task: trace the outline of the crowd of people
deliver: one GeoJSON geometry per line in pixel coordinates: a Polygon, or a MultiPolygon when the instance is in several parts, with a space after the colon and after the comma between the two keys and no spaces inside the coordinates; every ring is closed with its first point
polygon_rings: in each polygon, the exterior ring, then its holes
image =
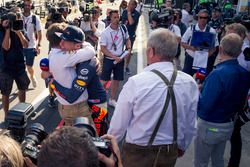
{"type": "MultiPolygon", "coordinates": [[[[249,54],[250,46],[249,33],[246,27],[240,23],[227,24],[223,30],[225,19],[222,14],[222,9],[218,6],[211,9],[204,5],[205,1],[200,1],[198,6],[194,7],[194,18],[191,14],[191,5],[187,2],[183,4],[183,9],[175,9],[171,0],[166,0],[159,11],[152,12],[150,16],[151,31],[147,40],[146,55],[147,65],[141,73],[131,76],[129,65],[133,53],[137,27],[144,10],[142,1],[130,0],[122,0],[119,9],[107,9],[106,19],[99,19],[102,12],[101,6],[81,6],[82,17],[69,20],[69,5],[67,1],[63,1],[58,4],[59,9],[48,15],[46,25],[47,30],[46,37],[49,43],[49,56],[41,61],[44,71],[40,74],[50,89],[49,102],[49,107],[56,107],[55,98],[57,98],[60,117],[64,120],[64,126],[54,131],[42,142],[36,164],[26,157],[23,158],[21,146],[5,134],[0,134],[0,166],[23,167],[24,163],[29,167],[67,167],[98,166],[103,163],[108,167],[159,166],[175,166],[178,157],[182,157],[194,138],[194,167],[207,167],[211,158],[212,166],[224,167],[225,162],[223,157],[227,141],[231,140],[231,156],[227,167],[238,167],[240,163],[242,142],[240,133],[242,125],[248,121],[249,106],[247,102],[250,84],[250,58],[249,54]],[[95,143],[85,128],[73,127],[75,120],[80,117],[85,117],[93,128],[97,136],[110,142],[112,154],[108,156],[98,152],[95,143]],[[202,82],[196,82],[196,74],[199,69],[206,69],[206,79],[202,82]],[[124,80],[124,75],[130,76],[119,93],[120,82],[124,80]],[[108,105],[116,110],[108,121],[108,105]],[[180,62],[181,51],[185,51],[185,57],[183,69],[180,62]],[[161,14],[168,12],[168,17],[162,23],[161,14]],[[208,41],[198,41],[205,34],[208,41]],[[117,143],[122,143],[121,154],[117,143]],[[107,94],[111,81],[111,88],[110,95],[107,94]],[[246,114],[242,123],[241,114],[246,114]]],[[[38,16],[32,13],[32,0],[24,0],[22,9],[18,7],[13,8],[1,22],[0,33],[1,50],[0,55],[0,87],[4,112],[8,115],[9,105],[9,97],[15,80],[19,91],[19,102],[25,102],[26,91],[31,81],[33,87],[37,87],[37,82],[33,67],[35,56],[40,53],[42,36],[41,31],[41,22],[38,16]],[[12,23],[18,20],[23,20],[23,29],[16,29],[12,23]]]]}

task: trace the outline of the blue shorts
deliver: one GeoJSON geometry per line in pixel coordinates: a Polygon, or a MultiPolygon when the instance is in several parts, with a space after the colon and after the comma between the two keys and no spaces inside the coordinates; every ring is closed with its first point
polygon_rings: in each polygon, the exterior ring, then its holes
{"type": "Polygon", "coordinates": [[[22,73],[21,75],[13,76],[8,74],[4,72],[0,72],[0,80],[1,80],[0,84],[0,88],[1,94],[6,96],[10,95],[10,94],[12,90],[13,82],[15,81],[16,84],[18,88],[18,90],[27,90],[29,85],[30,81],[26,72],[22,73]]]}
{"type": "Polygon", "coordinates": [[[101,77],[100,75],[101,80],[108,81],[110,80],[111,73],[113,70],[113,80],[123,81],[124,79],[124,61],[123,59],[120,63],[116,64],[112,63],[115,61],[109,59],[104,56],[103,63],[103,67],[101,77]]]}
{"type": "Polygon", "coordinates": [[[25,61],[26,65],[31,66],[33,66],[34,62],[34,59],[36,55],[37,57],[37,52],[35,48],[24,48],[23,50],[23,54],[25,58],[25,61]]]}

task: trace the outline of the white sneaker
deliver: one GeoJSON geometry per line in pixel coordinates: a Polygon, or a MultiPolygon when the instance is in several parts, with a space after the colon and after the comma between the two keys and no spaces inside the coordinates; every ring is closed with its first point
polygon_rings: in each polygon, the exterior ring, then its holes
{"type": "Polygon", "coordinates": [[[110,98],[108,104],[113,107],[116,107],[117,102],[115,101],[117,100],[111,99],[110,98]]]}
{"type": "Polygon", "coordinates": [[[37,86],[37,81],[35,75],[32,79],[31,77],[31,81],[34,88],[38,87],[37,86]]]}

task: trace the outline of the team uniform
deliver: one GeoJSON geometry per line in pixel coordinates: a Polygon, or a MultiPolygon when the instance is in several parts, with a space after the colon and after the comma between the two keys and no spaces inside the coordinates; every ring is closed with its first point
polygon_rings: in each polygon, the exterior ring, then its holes
{"type": "MultiPolygon", "coordinates": [[[[95,53],[95,49],[91,46],[87,46],[82,49],[75,51],[71,53],[60,50],[62,49],[58,49],[52,48],[52,49],[49,55],[49,63],[50,71],[52,74],[55,80],[63,86],[70,89],[73,81],[76,77],[76,73],[74,68],[75,64],[88,60],[94,57],[95,53]]],[[[91,113],[89,110],[87,103],[88,96],[87,91],[84,91],[80,97],[75,101],[72,103],[70,103],[60,96],[56,90],[55,93],[59,102],[59,112],[61,116],[65,121],[65,124],[70,125],[72,125],[74,118],[82,116],[90,117],[91,113]]],[[[53,89],[53,84],[52,87],[53,89]]]]}
{"type": "Polygon", "coordinates": [[[55,80],[52,82],[55,91],[62,97],[70,103],[72,103],[76,101],[83,93],[86,89],[87,87],[88,95],[88,103],[90,107],[92,110],[92,117],[96,126],[96,130],[97,130],[99,136],[100,136],[104,135],[107,131],[107,123],[106,125],[108,115],[107,110],[107,97],[106,92],[103,86],[100,81],[99,77],[96,73],[96,68],[95,63],[91,63],[91,61],[90,60],[77,64],[76,67],[76,72],[77,76],[74,80],[72,84],[71,88],[68,88],[64,87],[55,80]]]}

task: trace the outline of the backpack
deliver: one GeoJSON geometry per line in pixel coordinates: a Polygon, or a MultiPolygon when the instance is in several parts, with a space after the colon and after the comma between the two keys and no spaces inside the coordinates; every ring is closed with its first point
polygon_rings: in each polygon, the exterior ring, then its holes
{"type": "Polygon", "coordinates": [[[124,24],[122,24],[120,25],[123,38],[123,47],[126,46],[126,37],[127,29],[124,24]]]}
{"type": "Polygon", "coordinates": [[[34,28],[35,38],[37,41],[38,37],[36,26],[36,16],[34,15],[32,15],[32,23],[34,28]]]}

